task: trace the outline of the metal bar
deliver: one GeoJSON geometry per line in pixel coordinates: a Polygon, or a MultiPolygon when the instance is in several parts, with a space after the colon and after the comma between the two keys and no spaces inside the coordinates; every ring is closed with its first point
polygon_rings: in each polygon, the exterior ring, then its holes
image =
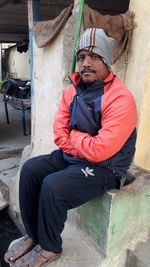
{"type": "Polygon", "coordinates": [[[24,102],[22,100],[21,104],[22,108],[22,119],[23,131],[25,137],[26,135],[26,127],[25,114],[24,102]]]}
{"type": "Polygon", "coordinates": [[[7,105],[7,101],[6,103],[4,99],[5,112],[6,114],[7,124],[10,124],[8,110],[7,105]]]}
{"type": "Polygon", "coordinates": [[[33,124],[33,120],[32,120],[34,116],[34,107],[35,107],[33,99],[34,97],[34,87],[33,70],[34,65],[33,67],[34,62],[33,55],[33,26],[36,21],[40,20],[40,0],[28,0],[28,21],[29,33],[29,37],[30,55],[30,70],[31,88],[31,124],[33,124]]]}
{"type": "Polygon", "coordinates": [[[75,70],[76,58],[75,54],[75,50],[77,43],[78,39],[79,39],[81,27],[83,16],[84,0],[80,0],[79,7],[79,9],[77,19],[75,34],[73,46],[72,57],[71,69],[70,71],[72,74],[75,70]]]}
{"type": "Polygon", "coordinates": [[[41,17],[40,10],[40,0],[33,0],[33,21],[35,22],[40,21],[41,17]]]}
{"type": "Polygon", "coordinates": [[[34,23],[35,22],[39,21],[41,16],[40,15],[40,0],[28,0],[28,23],[29,29],[30,31],[33,27],[34,23]]]}

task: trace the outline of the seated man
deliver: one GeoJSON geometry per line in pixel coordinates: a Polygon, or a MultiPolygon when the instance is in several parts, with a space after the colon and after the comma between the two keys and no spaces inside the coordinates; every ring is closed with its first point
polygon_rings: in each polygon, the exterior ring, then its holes
{"type": "Polygon", "coordinates": [[[72,83],[63,93],[59,107],[54,120],[54,140],[59,149],[55,150],[51,154],[39,156],[28,160],[23,166],[21,170],[19,191],[20,207],[22,219],[27,235],[6,252],[5,256],[5,260],[10,263],[15,262],[15,266],[30,266],[39,267],[58,258],[62,252],[62,240],[60,235],[64,227],[64,224],[67,218],[67,211],[80,205],[103,194],[108,190],[118,188],[123,184],[125,175],[132,160],[135,151],[136,131],[136,109],[135,102],[132,95],[119,79],[115,76],[111,70],[111,66],[113,61],[112,53],[112,49],[115,42],[113,38],[108,37],[102,29],[90,28],[85,31],[79,40],[77,50],[77,60],[79,72],[69,75],[72,83]]]}

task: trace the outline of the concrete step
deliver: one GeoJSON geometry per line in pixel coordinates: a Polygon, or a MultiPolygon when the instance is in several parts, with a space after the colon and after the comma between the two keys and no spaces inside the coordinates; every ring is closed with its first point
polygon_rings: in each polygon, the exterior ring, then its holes
{"type": "Polygon", "coordinates": [[[0,148],[0,160],[14,157],[20,155],[21,155],[21,154],[23,150],[23,148],[14,148],[10,149],[6,148],[0,148]]]}
{"type": "MultiPolygon", "coordinates": [[[[104,259],[103,258],[96,250],[91,243],[87,236],[80,232],[73,226],[68,223],[67,222],[64,230],[62,234],[63,242],[63,252],[62,256],[57,260],[45,266],[50,267],[96,267],[100,266],[104,259]]],[[[14,266],[13,264],[10,266],[14,266]]],[[[13,244],[12,242],[11,245],[13,244]]]]}
{"type": "Polygon", "coordinates": [[[126,267],[150,267],[150,239],[149,239],[145,242],[140,242],[135,249],[136,250],[132,250],[128,251],[128,255],[126,267]]]}
{"type": "MultiPolygon", "coordinates": [[[[12,157],[18,154],[22,154],[21,153],[24,147],[30,143],[30,135],[26,136],[23,135],[22,124],[22,122],[20,121],[13,121],[13,122],[9,124],[5,123],[1,123],[0,140],[0,159],[12,157]]],[[[1,111],[1,107],[0,109],[1,111]]]]}
{"type": "Polygon", "coordinates": [[[12,180],[16,175],[18,170],[20,159],[20,157],[16,156],[18,157],[16,157],[5,159],[0,160],[0,210],[1,210],[8,206],[9,202],[9,190],[13,189],[12,188],[12,180]]]}
{"type": "MultiPolygon", "coordinates": [[[[4,159],[0,160],[0,174],[8,170],[18,167],[20,162],[20,156],[13,156],[15,157],[11,157],[4,159]]],[[[1,179],[1,175],[0,177],[1,179]]]]}
{"type": "Polygon", "coordinates": [[[14,177],[17,173],[19,166],[20,160],[20,156],[16,156],[14,157],[0,160],[0,180],[2,181],[9,186],[11,182],[11,177],[14,177]]]}
{"type": "Polygon", "coordinates": [[[0,211],[7,207],[8,205],[8,201],[5,200],[1,194],[1,191],[0,193],[0,211]]]}
{"type": "Polygon", "coordinates": [[[1,181],[0,182],[0,210],[1,210],[8,206],[9,194],[9,190],[7,185],[1,181]]]}

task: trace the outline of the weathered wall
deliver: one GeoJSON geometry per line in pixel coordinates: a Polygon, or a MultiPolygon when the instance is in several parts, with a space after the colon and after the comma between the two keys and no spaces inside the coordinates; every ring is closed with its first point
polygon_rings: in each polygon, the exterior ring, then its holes
{"type": "Polygon", "coordinates": [[[128,67],[127,75],[128,79],[133,76],[132,81],[133,86],[135,86],[135,94],[137,102],[140,102],[139,122],[138,133],[137,145],[137,149],[135,157],[135,163],[140,166],[150,171],[150,129],[149,125],[150,119],[150,89],[149,91],[150,83],[150,41],[150,33],[149,20],[150,8],[149,1],[147,0],[142,3],[140,0],[137,1],[133,0],[131,2],[131,9],[135,11],[135,19],[137,26],[134,31],[133,42],[132,47],[132,60],[128,67]]]}
{"type": "Polygon", "coordinates": [[[30,74],[29,57],[29,50],[25,53],[26,52],[19,53],[21,52],[18,52],[16,47],[9,49],[8,62],[8,72],[11,73],[9,74],[14,73],[14,78],[26,79],[30,79],[30,74]]]}
{"type": "Polygon", "coordinates": [[[131,88],[132,92],[133,92],[137,103],[138,109],[139,111],[144,92],[145,83],[146,75],[146,71],[148,62],[147,61],[150,49],[150,27],[147,27],[147,26],[149,22],[149,16],[150,8],[149,1],[147,0],[143,3],[139,0],[138,1],[132,0],[130,6],[130,10],[134,12],[135,14],[135,22],[137,26],[134,29],[131,47],[128,57],[128,65],[126,73],[126,77],[125,82],[127,86],[131,88]]]}
{"type": "Polygon", "coordinates": [[[150,6],[148,0],[142,2],[139,0],[130,0],[130,10],[134,12],[135,16],[135,20],[136,26],[134,29],[130,48],[127,54],[126,51],[121,58],[116,64],[114,68],[117,75],[125,82],[126,86],[130,89],[134,96],[136,101],[138,114],[138,131],[137,148],[134,162],[138,165],[146,169],[150,170],[150,129],[149,125],[150,117],[150,105],[149,107],[150,99],[150,95],[149,91],[150,81],[149,77],[150,69],[150,27],[148,27],[149,23],[150,6]]]}
{"type": "Polygon", "coordinates": [[[34,77],[34,82],[32,100],[32,142],[35,144],[31,155],[48,153],[55,148],[53,141],[53,132],[52,127],[54,115],[58,105],[62,91],[65,88],[69,81],[68,76],[70,66],[72,49],[73,36],[75,24],[74,22],[75,18],[71,17],[68,23],[55,40],[43,48],[38,48],[34,42],[34,69],[33,73],[34,77]]]}
{"type": "Polygon", "coordinates": [[[138,138],[137,139],[137,149],[135,157],[135,163],[140,166],[146,169],[150,170],[150,48],[149,51],[149,55],[147,59],[147,64],[145,72],[144,91],[143,98],[142,96],[141,110],[139,118],[138,138]]]}

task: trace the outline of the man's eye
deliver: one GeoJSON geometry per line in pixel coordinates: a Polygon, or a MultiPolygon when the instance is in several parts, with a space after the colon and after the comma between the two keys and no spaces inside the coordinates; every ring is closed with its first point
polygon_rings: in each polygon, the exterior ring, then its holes
{"type": "Polygon", "coordinates": [[[99,57],[97,55],[93,55],[92,58],[93,60],[97,60],[99,57]]]}
{"type": "Polygon", "coordinates": [[[77,56],[77,61],[83,61],[85,57],[83,56],[79,56],[78,58],[77,56]]]}

